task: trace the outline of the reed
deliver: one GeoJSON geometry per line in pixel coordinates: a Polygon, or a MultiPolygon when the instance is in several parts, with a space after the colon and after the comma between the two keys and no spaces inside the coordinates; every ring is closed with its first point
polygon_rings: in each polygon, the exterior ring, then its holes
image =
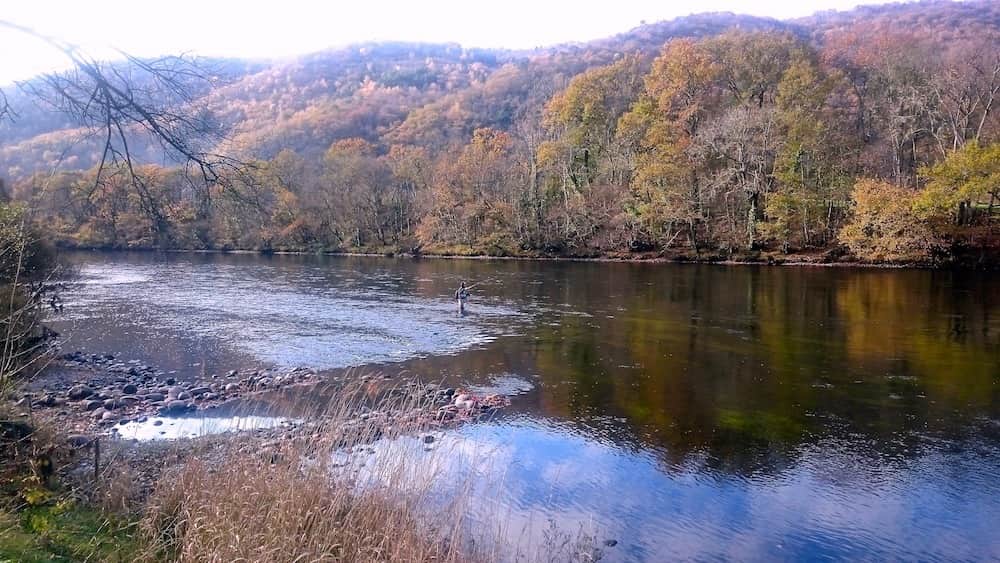
{"type": "Polygon", "coordinates": [[[478,552],[465,520],[463,494],[446,500],[434,496],[439,475],[434,466],[448,456],[447,452],[425,452],[418,460],[412,456],[413,448],[393,448],[385,445],[402,440],[420,440],[420,435],[438,427],[433,402],[424,395],[397,389],[386,392],[359,386],[342,390],[313,421],[281,439],[269,441],[251,437],[236,437],[214,455],[195,457],[161,477],[147,505],[142,523],[143,556],[148,560],[207,561],[472,561],[490,558],[478,552]],[[370,447],[377,441],[382,455],[373,458],[370,447]]]}

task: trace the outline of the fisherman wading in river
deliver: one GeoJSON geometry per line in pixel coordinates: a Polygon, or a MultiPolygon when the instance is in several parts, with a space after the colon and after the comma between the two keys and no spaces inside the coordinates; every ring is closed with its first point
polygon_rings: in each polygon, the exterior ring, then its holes
{"type": "Polygon", "coordinates": [[[462,282],[459,288],[455,293],[455,298],[459,305],[459,312],[464,314],[465,308],[465,304],[470,295],[469,291],[473,286],[466,287],[465,282],[462,282]]]}

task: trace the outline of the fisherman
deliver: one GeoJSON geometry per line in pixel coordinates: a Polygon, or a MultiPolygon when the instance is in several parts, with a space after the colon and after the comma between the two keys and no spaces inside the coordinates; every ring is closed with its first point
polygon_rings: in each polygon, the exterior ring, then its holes
{"type": "Polygon", "coordinates": [[[455,292],[455,298],[459,304],[459,311],[464,312],[465,303],[470,295],[469,288],[467,288],[464,281],[460,284],[460,288],[455,292]]]}

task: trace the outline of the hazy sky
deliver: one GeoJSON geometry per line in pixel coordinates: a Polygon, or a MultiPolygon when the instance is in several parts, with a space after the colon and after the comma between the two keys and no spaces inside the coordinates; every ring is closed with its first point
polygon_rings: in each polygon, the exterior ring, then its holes
{"type": "MultiPolygon", "coordinates": [[[[725,11],[783,18],[803,16],[819,10],[848,9],[859,4],[882,3],[874,0],[702,0],[695,2],[672,2],[668,0],[353,0],[342,2],[315,0],[222,1],[214,0],[22,0],[4,0],[0,18],[82,46],[87,52],[100,58],[115,57],[114,47],[140,56],[182,53],[243,57],[284,57],[359,41],[389,39],[461,43],[466,46],[523,48],[604,37],[636,27],[642,20],[652,22],[697,12],[725,11]]],[[[0,26],[0,84],[67,66],[62,55],[36,40],[0,26]]]]}

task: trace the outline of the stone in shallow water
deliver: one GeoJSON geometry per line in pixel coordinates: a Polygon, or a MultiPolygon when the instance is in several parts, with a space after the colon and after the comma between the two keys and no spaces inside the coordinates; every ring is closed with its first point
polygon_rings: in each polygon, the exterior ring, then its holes
{"type": "Polygon", "coordinates": [[[191,408],[191,406],[188,402],[181,400],[172,400],[167,403],[160,411],[161,414],[179,414],[185,412],[191,408]]]}

